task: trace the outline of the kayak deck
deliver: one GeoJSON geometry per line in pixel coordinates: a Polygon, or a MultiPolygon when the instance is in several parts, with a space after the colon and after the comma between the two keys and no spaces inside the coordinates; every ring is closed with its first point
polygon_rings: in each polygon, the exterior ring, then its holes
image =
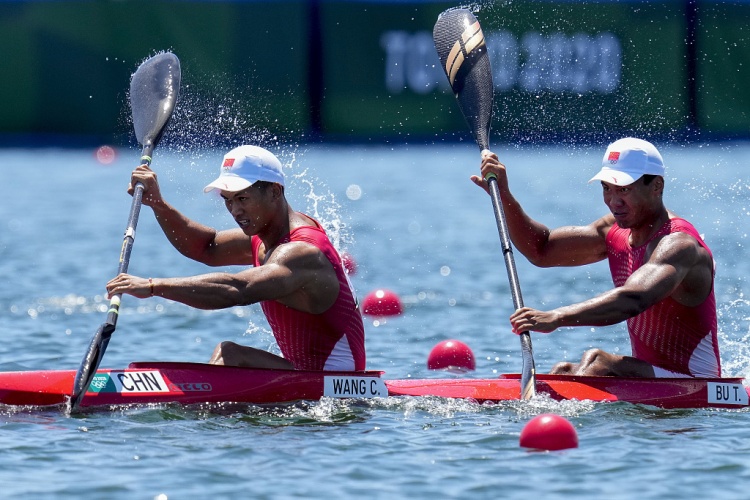
{"type": "MultiPolygon", "coordinates": [[[[263,404],[284,403],[302,400],[317,400],[325,396],[339,398],[370,398],[392,396],[430,396],[473,400],[481,403],[519,400],[520,394],[520,374],[507,374],[495,379],[426,379],[384,380],[380,371],[351,372],[333,372],[257,369],[177,362],[136,362],[123,369],[99,369],[81,403],[81,407],[169,403],[192,404],[229,402],[263,404]]],[[[666,408],[742,408],[748,406],[748,392],[741,378],[701,379],[654,379],[557,375],[537,375],[537,392],[556,400],[588,400],[598,402],[622,401],[666,408]]],[[[47,406],[66,404],[71,393],[75,376],[75,370],[0,372],[0,404],[20,406],[47,406]]]]}

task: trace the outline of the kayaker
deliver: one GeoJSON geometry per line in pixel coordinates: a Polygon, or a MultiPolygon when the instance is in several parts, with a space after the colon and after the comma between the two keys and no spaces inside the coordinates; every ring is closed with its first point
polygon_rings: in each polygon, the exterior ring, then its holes
{"type": "Polygon", "coordinates": [[[134,185],[140,181],[145,187],[143,203],[151,208],[164,233],[175,248],[187,257],[210,266],[251,266],[236,273],[220,272],[188,277],[146,278],[122,273],[107,284],[108,295],[123,293],[140,298],[158,296],[202,309],[220,309],[260,302],[283,356],[228,341],[222,342],[217,346],[209,363],[261,368],[358,371],[365,369],[364,326],[353,289],[344,270],[342,259],[316,220],[291,208],[285,196],[285,179],[281,162],[269,151],[257,146],[243,145],[230,151],[223,157],[219,177],[205,187],[204,192],[218,191],[239,228],[219,231],[189,219],[163,199],[155,172],[144,164],[134,170],[128,192],[132,195],[134,185]]]}
{"type": "Polygon", "coordinates": [[[655,146],[644,140],[628,137],[614,142],[605,151],[601,170],[588,182],[601,181],[604,201],[611,212],[586,226],[565,226],[551,230],[528,216],[510,191],[505,167],[494,153],[484,154],[481,166],[482,177],[472,176],[472,182],[487,190],[486,174],[496,175],[512,241],[516,247],[530,262],[539,267],[580,266],[608,259],[615,288],[587,300],[546,311],[525,307],[514,312],[509,318],[514,332],[531,331],[549,333],[561,327],[611,325],[627,320],[633,356],[623,356],[596,349],[586,351],[579,363],[561,362],[553,367],[551,374],[650,377],[719,377],[721,373],[714,288],[714,263],[711,251],[693,225],[666,209],[662,198],[665,184],[663,159],[655,146]]]}

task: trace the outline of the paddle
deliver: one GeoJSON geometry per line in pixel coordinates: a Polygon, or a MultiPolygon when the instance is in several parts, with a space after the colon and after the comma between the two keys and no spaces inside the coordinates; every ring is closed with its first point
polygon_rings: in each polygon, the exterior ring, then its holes
{"type": "MultiPolygon", "coordinates": [[[[155,55],[141,64],[131,78],[130,87],[130,104],[136,138],[142,146],[141,163],[151,165],[151,156],[161,137],[172,115],[180,88],[181,72],[179,60],[174,54],[166,52],[155,55]]],[[[100,363],[112,335],[115,330],[121,301],[121,295],[115,295],[111,299],[106,319],[93,336],[87,351],[76,374],[70,405],[71,410],[75,409],[86,392],[100,363]]],[[[118,274],[127,272],[141,206],[144,187],[142,183],[137,183],[134,188],[131,207],[126,230],[121,250],[118,274]]]]}
{"type": "MultiPolygon", "coordinates": [[[[465,9],[449,9],[441,14],[436,22],[433,32],[434,43],[442,65],[463,114],[483,155],[489,148],[489,135],[493,109],[494,92],[489,58],[480,24],[472,13],[465,9]]],[[[492,175],[487,179],[503,252],[514,305],[516,309],[524,307],[506,220],[499,194],[497,179],[492,175]]],[[[535,395],[535,371],[530,332],[521,332],[520,337],[522,352],[521,399],[529,399],[535,395]]]]}

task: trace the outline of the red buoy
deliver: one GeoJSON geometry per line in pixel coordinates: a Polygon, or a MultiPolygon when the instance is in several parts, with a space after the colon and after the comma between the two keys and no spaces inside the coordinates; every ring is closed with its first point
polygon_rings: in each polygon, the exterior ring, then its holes
{"type": "Polygon", "coordinates": [[[438,370],[473,371],[476,367],[475,357],[471,349],[463,342],[456,340],[445,340],[435,345],[429,354],[427,364],[429,370],[438,370]]]}
{"type": "Polygon", "coordinates": [[[357,270],[357,264],[353,257],[349,253],[345,251],[341,253],[342,262],[345,270],[348,275],[352,276],[356,274],[357,270]]]}
{"type": "Polygon", "coordinates": [[[578,447],[578,438],[576,430],[572,423],[565,418],[555,414],[542,414],[535,417],[526,424],[521,433],[520,438],[520,447],[554,451],[578,447]]]}
{"type": "Polygon", "coordinates": [[[378,289],[368,294],[364,299],[362,303],[362,310],[364,314],[377,317],[395,316],[403,313],[403,307],[400,298],[392,291],[384,289],[378,289]]]}
{"type": "Polygon", "coordinates": [[[108,165],[112,163],[116,160],[117,154],[114,148],[108,145],[102,145],[95,151],[94,155],[96,159],[100,164],[104,165],[108,165]]]}

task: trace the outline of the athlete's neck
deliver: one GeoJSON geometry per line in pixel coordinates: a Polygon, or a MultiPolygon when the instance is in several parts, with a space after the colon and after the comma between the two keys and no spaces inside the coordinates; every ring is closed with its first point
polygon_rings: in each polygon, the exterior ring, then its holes
{"type": "Polygon", "coordinates": [[[642,245],[649,241],[673,216],[664,206],[662,209],[645,219],[644,223],[631,228],[631,233],[629,238],[629,242],[632,247],[637,247],[642,245]]]}
{"type": "Polygon", "coordinates": [[[283,239],[290,233],[292,225],[292,220],[294,216],[294,212],[285,199],[283,199],[279,202],[282,206],[274,213],[277,213],[271,223],[267,224],[264,230],[260,231],[257,235],[261,240],[265,249],[266,254],[270,253],[279,243],[283,239]]]}

